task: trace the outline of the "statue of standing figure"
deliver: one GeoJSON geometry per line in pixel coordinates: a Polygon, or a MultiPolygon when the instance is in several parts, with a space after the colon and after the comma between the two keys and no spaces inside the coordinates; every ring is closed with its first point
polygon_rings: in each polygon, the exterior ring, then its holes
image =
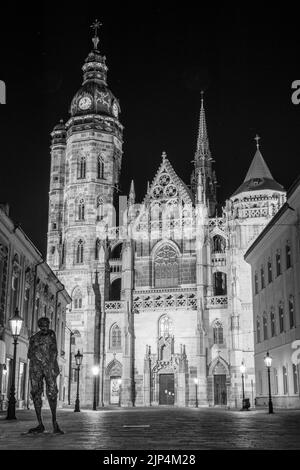
{"type": "Polygon", "coordinates": [[[29,371],[29,375],[31,387],[31,394],[38,422],[38,426],[29,430],[28,433],[43,433],[45,429],[42,420],[41,412],[42,408],[42,397],[44,386],[44,379],[46,384],[46,393],[51,411],[52,415],[53,433],[58,434],[63,434],[63,432],[59,427],[56,418],[57,398],[58,390],[56,381],[60,371],[57,360],[57,345],[55,332],[49,328],[50,322],[49,318],[45,317],[41,317],[38,321],[38,326],[40,330],[30,338],[28,353],[28,357],[30,360],[29,371]]]}

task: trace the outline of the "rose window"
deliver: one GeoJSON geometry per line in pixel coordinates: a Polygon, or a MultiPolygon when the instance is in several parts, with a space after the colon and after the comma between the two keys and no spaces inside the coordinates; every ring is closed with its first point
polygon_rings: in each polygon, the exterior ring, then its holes
{"type": "Polygon", "coordinates": [[[168,197],[172,197],[176,195],[177,193],[176,185],[175,187],[173,184],[169,184],[165,189],[165,191],[164,191],[166,196],[168,197]]]}
{"type": "Polygon", "coordinates": [[[163,186],[165,186],[169,184],[170,180],[170,178],[168,174],[162,174],[159,179],[159,183],[163,186]]]}
{"type": "Polygon", "coordinates": [[[153,190],[153,197],[158,198],[162,196],[163,192],[163,188],[160,186],[155,186],[153,190]]]}

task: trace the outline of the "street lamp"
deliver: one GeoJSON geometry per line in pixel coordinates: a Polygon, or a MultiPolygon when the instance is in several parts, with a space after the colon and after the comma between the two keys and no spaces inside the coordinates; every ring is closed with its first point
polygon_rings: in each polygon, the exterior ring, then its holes
{"type": "Polygon", "coordinates": [[[122,379],[120,378],[118,379],[119,391],[119,408],[121,405],[121,389],[122,379]]]}
{"type": "Polygon", "coordinates": [[[195,407],[198,408],[198,379],[196,378],[194,378],[195,388],[196,399],[195,402],[195,407]]]}
{"type": "Polygon", "coordinates": [[[80,369],[80,367],[82,363],[83,356],[80,352],[79,349],[77,353],[75,356],[75,360],[77,368],[77,392],[76,396],[75,407],[74,412],[80,412],[80,408],[79,391],[79,381],[80,373],[79,375],[80,369]]]}
{"type": "Polygon", "coordinates": [[[17,341],[21,331],[23,320],[19,314],[18,308],[15,309],[15,314],[9,321],[11,332],[14,339],[14,352],[13,357],[12,378],[11,387],[6,419],[11,420],[16,419],[15,410],[16,401],[15,394],[15,382],[16,362],[17,346],[18,342],[17,341]]]}
{"type": "Polygon", "coordinates": [[[269,352],[267,352],[266,357],[265,355],[264,361],[268,371],[268,381],[269,397],[269,401],[268,405],[269,409],[269,414],[272,414],[273,412],[273,408],[271,392],[270,372],[270,370],[272,362],[272,358],[269,354],[269,352]]]}
{"type": "Polygon", "coordinates": [[[93,379],[94,390],[93,405],[93,410],[96,410],[97,408],[97,401],[96,397],[97,391],[97,377],[99,373],[100,369],[99,366],[95,365],[92,367],[93,379]]]}
{"type": "Polygon", "coordinates": [[[245,398],[244,385],[244,376],[246,369],[246,367],[243,360],[240,367],[240,369],[242,380],[242,410],[248,410],[248,406],[247,408],[245,398]]]}

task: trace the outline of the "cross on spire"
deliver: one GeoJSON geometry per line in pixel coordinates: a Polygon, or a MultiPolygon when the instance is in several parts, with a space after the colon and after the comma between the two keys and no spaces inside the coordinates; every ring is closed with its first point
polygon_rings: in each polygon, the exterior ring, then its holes
{"type": "Polygon", "coordinates": [[[94,45],[94,49],[97,50],[98,42],[99,44],[98,30],[102,25],[102,23],[96,19],[94,23],[90,26],[94,31],[94,35],[92,39],[92,41],[94,45]]]}
{"type": "Polygon", "coordinates": [[[254,139],[256,142],[256,146],[258,150],[259,148],[259,144],[260,136],[258,136],[257,133],[254,139]]]}

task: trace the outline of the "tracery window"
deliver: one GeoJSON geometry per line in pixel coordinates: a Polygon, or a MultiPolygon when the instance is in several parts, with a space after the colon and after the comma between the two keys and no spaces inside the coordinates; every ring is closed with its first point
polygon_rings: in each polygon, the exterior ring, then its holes
{"type": "Polygon", "coordinates": [[[214,344],[218,345],[223,344],[223,328],[222,323],[218,320],[217,319],[214,323],[213,328],[213,338],[214,344]]]}
{"type": "Polygon", "coordinates": [[[77,243],[76,252],[76,263],[83,263],[84,255],[84,244],[83,240],[80,239],[77,243]]]}
{"type": "Polygon", "coordinates": [[[154,273],[155,287],[174,287],[178,286],[179,282],[179,269],[178,258],[176,250],[170,245],[166,244],[159,249],[156,254],[154,262],[154,273]]]}
{"type": "Polygon", "coordinates": [[[80,200],[78,204],[78,220],[79,220],[83,221],[85,218],[85,204],[84,199],[80,199],[80,200]]]}
{"type": "Polygon", "coordinates": [[[97,221],[101,221],[104,217],[104,207],[103,198],[100,196],[98,196],[97,201],[97,221]]]}
{"type": "Polygon", "coordinates": [[[113,324],[110,331],[110,348],[113,349],[120,349],[121,347],[121,330],[118,324],[113,324]]]}
{"type": "Polygon", "coordinates": [[[78,287],[74,289],[72,297],[73,303],[74,310],[75,309],[81,309],[82,307],[82,295],[81,291],[79,287],[78,287]]]}
{"type": "Polygon", "coordinates": [[[173,329],[173,324],[171,320],[167,315],[163,315],[160,319],[159,324],[159,337],[162,338],[160,337],[166,338],[172,335],[173,329]]]}
{"type": "Polygon", "coordinates": [[[99,179],[103,179],[104,177],[104,164],[103,160],[101,156],[98,156],[97,161],[97,178],[99,179]]]}
{"type": "Polygon", "coordinates": [[[82,156],[82,157],[79,158],[77,168],[77,178],[80,179],[84,179],[86,176],[86,158],[82,156]]]}

